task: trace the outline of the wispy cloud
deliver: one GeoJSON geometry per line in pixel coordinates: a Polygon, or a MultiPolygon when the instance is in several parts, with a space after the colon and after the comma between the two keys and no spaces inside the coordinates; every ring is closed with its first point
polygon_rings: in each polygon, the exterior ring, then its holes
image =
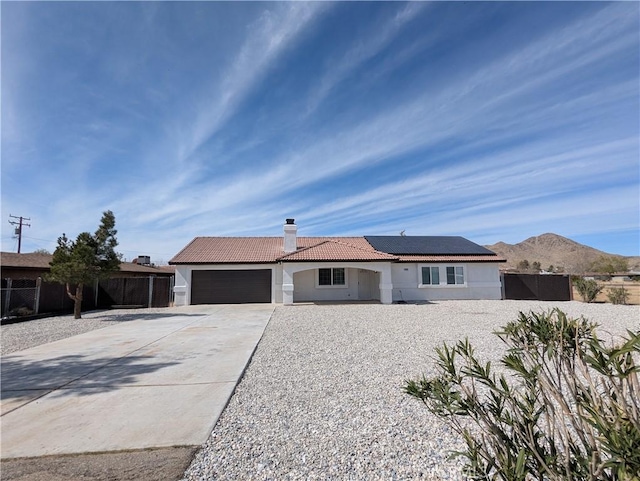
{"type": "Polygon", "coordinates": [[[361,216],[368,218],[385,218],[409,212],[432,216],[435,210],[448,214],[455,206],[455,212],[459,215],[461,206],[475,210],[500,207],[510,204],[528,203],[534,198],[564,196],[572,190],[581,192],[583,188],[608,180],[621,180],[634,165],[631,155],[637,146],[636,138],[631,138],[580,149],[565,147],[566,151],[560,151],[558,144],[541,143],[521,146],[506,151],[477,158],[477,162],[444,167],[422,175],[385,184],[377,188],[347,196],[319,207],[311,207],[303,214],[315,220],[329,218],[333,222],[340,217],[353,220],[361,216]],[[608,162],[601,162],[606,155],[608,162]],[[424,206],[430,206],[425,213],[424,206]]]}
{"type": "Polygon", "coordinates": [[[202,102],[202,108],[198,113],[189,139],[181,153],[180,159],[185,160],[219,129],[223,122],[233,115],[234,111],[253,87],[263,79],[275,59],[293,46],[297,38],[305,33],[311,23],[327,9],[329,4],[321,2],[294,2],[280,5],[272,10],[265,9],[259,19],[247,28],[247,38],[230,67],[226,71],[220,84],[207,93],[202,102]]]}
{"type": "Polygon", "coordinates": [[[427,2],[411,2],[381,25],[376,25],[367,33],[365,38],[361,38],[335,62],[331,62],[327,67],[324,74],[315,90],[309,96],[307,103],[307,115],[311,115],[332,90],[369,60],[385,48],[402,32],[404,27],[413,20],[429,6],[427,2]]]}
{"type": "MultiPolygon", "coordinates": [[[[475,139],[481,131],[497,129],[492,135],[493,140],[503,140],[559,126],[567,127],[567,121],[577,122],[585,111],[614,102],[625,102],[638,92],[631,81],[623,82],[599,91],[555,102],[540,109],[540,103],[526,100],[522,81],[507,87],[500,82],[507,72],[514,72],[510,80],[521,80],[543,74],[550,63],[561,64],[561,59],[551,59],[544,64],[537,65],[538,58],[525,55],[516,68],[512,63],[519,55],[514,53],[501,63],[495,63],[492,76],[487,69],[472,77],[473,88],[464,89],[465,84],[453,85],[441,92],[428,92],[411,102],[396,106],[342,132],[328,131],[326,138],[317,138],[313,144],[274,158],[268,169],[231,177],[214,190],[207,184],[190,189],[190,194],[177,200],[168,209],[153,213],[169,226],[185,215],[195,218],[216,212],[244,211],[290,191],[301,191],[338,175],[392,161],[398,157],[449,139],[468,138],[468,149],[475,142],[482,144],[483,138],[475,139]],[[478,89],[485,95],[475,96],[478,89]]],[[[582,148],[589,140],[583,136],[568,132],[558,138],[537,145],[538,157],[527,146],[501,155],[463,156],[452,168],[431,166],[429,174],[387,185],[334,202],[324,202],[321,209],[298,203],[301,214],[313,223],[318,219],[328,219],[321,224],[327,229],[342,216],[354,220],[361,215],[370,222],[403,212],[419,217],[424,205],[437,205],[441,211],[471,203],[506,208],[505,204],[523,202],[528,196],[539,197],[537,182],[545,182],[545,188],[560,196],[564,191],[551,188],[556,185],[579,185],[578,181],[615,173],[622,161],[628,164],[637,145],[633,138],[622,140],[625,149],[621,152],[616,141],[582,148]],[[506,186],[520,195],[512,200],[488,196],[492,191],[502,192],[499,186],[506,186]],[[600,164],[601,157],[614,155],[617,162],[600,164]]],[[[597,27],[581,24],[572,30],[571,43],[577,43],[597,27]]],[[[527,50],[534,52],[554,43],[553,38],[547,38],[527,50]]],[[[589,49],[587,45],[575,55],[589,58],[589,49]]],[[[601,27],[603,20],[597,16],[591,20],[601,27]]],[[[225,229],[238,228],[231,221],[225,229]]],[[[256,224],[250,225],[250,232],[260,227],[256,224]]],[[[280,203],[279,210],[286,210],[286,204],[280,203]]]]}
{"type": "MultiPolygon", "coordinates": [[[[3,103],[3,122],[12,121],[8,129],[3,125],[3,213],[28,206],[47,227],[36,237],[55,240],[59,233],[93,229],[102,209],[115,210],[123,250],[160,253],[166,260],[195,235],[278,235],[284,217],[298,217],[302,234],[422,233],[459,234],[490,242],[562,227],[564,234],[632,228],[638,212],[638,67],[637,6],[621,3],[582,6],[529,4],[528,8],[554,14],[568,10],[567,20],[548,24],[538,17],[539,31],[509,43],[515,29],[498,27],[486,38],[478,27],[452,32],[449,24],[437,21],[446,6],[449,21],[462,11],[479,12],[481,7],[458,4],[329,4],[321,2],[196,5],[185,18],[184,32],[167,27],[168,7],[160,3],[134,12],[131,21],[142,21],[148,34],[130,49],[110,50],[110,29],[100,30],[101,48],[79,58],[107,74],[97,80],[72,62],[71,88],[66,89],[54,55],[48,67],[53,74],[38,107],[11,86],[3,103]],[[228,31],[188,30],[203,11],[227,16],[236,23],[228,31]],[[345,28],[339,44],[331,43],[332,25],[346,11],[358,29],[345,28]],[[19,165],[28,165],[33,189],[19,189],[5,179],[22,179],[19,165]],[[468,63],[461,60],[478,54],[474,41],[499,42],[468,63]],[[590,210],[597,222],[588,223],[583,204],[591,198],[599,203],[590,210]],[[458,55],[452,64],[441,61],[455,45],[458,55]],[[8,143],[15,163],[4,164],[8,143]],[[31,144],[21,131],[37,132],[31,144]],[[358,15],[365,9],[377,9],[375,15],[358,15]],[[135,58],[145,59],[143,67],[135,67],[135,58]],[[418,29],[429,18],[429,29],[418,29]],[[47,124],[36,129],[39,117],[47,124]]],[[[19,43],[21,55],[39,59],[41,44],[19,43]]],[[[33,81],[38,62],[21,71],[13,86],[33,81]]],[[[516,12],[518,4],[495,4],[491,11],[516,12]]],[[[177,3],[171,14],[183,12],[177,3]]]]}

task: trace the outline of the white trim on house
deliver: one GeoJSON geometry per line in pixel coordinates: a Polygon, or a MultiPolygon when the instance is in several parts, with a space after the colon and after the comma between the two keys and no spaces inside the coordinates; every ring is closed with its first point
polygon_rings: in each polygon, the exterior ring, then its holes
{"type": "MultiPolygon", "coordinates": [[[[432,264],[420,263],[417,268],[418,284],[418,288],[467,288],[467,264],[451,263],[432,264]],[[438,284],[428,283],[430,284],[423,284],[423,275],[422,268],[438,268],[438,284]],[[448,283],[448,275],[447,268],[462,268],[463,270],[462,277],[463,275],[463,283],[448,283]]],[[[455,273],[456,279],[459,274],[455,273]]],[[[433,272],[431,274],[433,277],[433,272]]]]}
{"type": "Polygon", "coordinates": [[[341,267],[330,267],[319,267],[314,270],[314,284],[316,289],[349,289],[349,269],[341,267]],[[320,269],[331,269],[331,284],[320,284],[320,269]],[[344,284],[334,284],[334,269],[343,269],[344,273],[344,284]]]}

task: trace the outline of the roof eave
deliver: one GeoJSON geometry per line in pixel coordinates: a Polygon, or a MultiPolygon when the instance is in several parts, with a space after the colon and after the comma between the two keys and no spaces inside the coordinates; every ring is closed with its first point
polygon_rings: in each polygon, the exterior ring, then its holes
{"type": "Polygon", "coordinates": [[[311,263],[314,262],[319,263],[352,262],[394,262],[398,259],[394,258],[388,258],[386,259],[280,259],[279,262],[307,262],[311,263]]]}
{"type": "MultiPolygon", "coordinates": [[[[457,259],[459,262],[470,263],[482,263],[480,262],[489,263],[503,263],[507,262],[507,259],[497,257],[494,259],[466,259],[462,260],[458,259],[454,256],[449,256],[441,255],[442,259],[426,260],[408,259],[401,257],[399,258],[398,262],[404,263],[427,262],[425,263],[436,262],[455,262],[457,259]]],[[[434,255],[433,255],[430,257],[439,257],[434,255]]],[[[428,257],[423,255],[422,255],[422,257],[428,257]]],[[[458,256],[461,257],[467,257],[465,256],[458,256]]]]}
{"type": "Polygon", "coordinates": [[[255,260],[253,261],[179,261],[177,262],[173,261],[169,261],[169,265],[234,265],[257,264],[274,264],[278,261],[270,260],[255,260]]]}

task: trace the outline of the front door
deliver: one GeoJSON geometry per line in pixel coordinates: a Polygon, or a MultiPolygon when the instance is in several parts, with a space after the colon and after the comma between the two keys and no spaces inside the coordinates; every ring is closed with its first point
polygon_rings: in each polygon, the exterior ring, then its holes
{"type": "Polygon", "coordinates": [[[375,282],[374,280],[375,272],[369,270],[359,269],[358,274],[358,300],[372,300],[376,297],[373,295],[373,291],[375,282]]]}

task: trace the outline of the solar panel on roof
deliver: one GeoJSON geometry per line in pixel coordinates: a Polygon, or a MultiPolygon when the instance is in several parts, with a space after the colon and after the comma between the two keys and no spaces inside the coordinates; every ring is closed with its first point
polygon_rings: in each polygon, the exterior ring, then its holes
{"type": "Polygon", "coordinates": [[[493,252],[460,236],[365,236],[365,238],[374,249],[391,254],[398,255],[496,255],[493,252]]]}

